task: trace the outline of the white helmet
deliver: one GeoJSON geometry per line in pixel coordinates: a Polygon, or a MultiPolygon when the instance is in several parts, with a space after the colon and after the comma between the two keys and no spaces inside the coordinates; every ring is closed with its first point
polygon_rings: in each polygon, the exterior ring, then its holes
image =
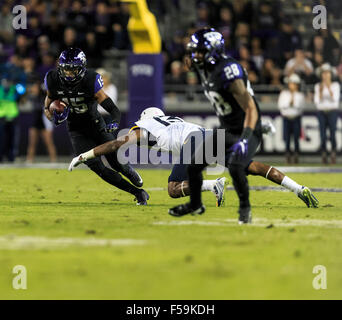
{"type": "Polygon", "coordinates": [[[150,107],[146,109],[141,113],[139,120],[144,120],[152,118],[158,116],[165,116],[164,112],[160,109],[155,107],[150,107]]]}

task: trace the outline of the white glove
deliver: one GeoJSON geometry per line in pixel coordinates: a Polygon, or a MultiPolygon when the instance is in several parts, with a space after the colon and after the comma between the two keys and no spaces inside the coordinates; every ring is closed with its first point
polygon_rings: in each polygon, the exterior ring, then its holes
{"type": "Polygon", "coordinates": [[[69,166],[68,171],[72,171],[74,167],[76,167],[82,163],[83,163],[87,160],[83,158],[82,159],[82,155],[78,155],[80,156],[74,157],[69,166]]]}
{"type": "Polygon", "coordinates": [[[262,122],[262,133],[265,134],[269,134],[274,135],[276,133],[276,129],[274,125],[271,121],[264,121],[266,122],[262,122]]]}

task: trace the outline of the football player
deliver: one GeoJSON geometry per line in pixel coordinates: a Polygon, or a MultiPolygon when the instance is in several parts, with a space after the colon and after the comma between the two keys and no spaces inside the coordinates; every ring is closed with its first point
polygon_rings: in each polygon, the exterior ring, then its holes
{"type": "MultiPolygon", "coordinates": [[[[103,80],[99,74],[86,68],[86,57],[83,51],[77,48],[69,48],[60,54],[57,69],[48,71],[44,80],[46,91],[45,106],[44,110],[46,117],[57,126],[67,120],[67,125],[73,148],[77,155],[98,145],[114,139],[113,133],[118,129],[121,115],[119,110],[112,100],[107,96],[103,89],[103,80]],[[106,125],[102,117],[97,110],[97,103],[110,113],[113,121],[106,125]],[[54,100],[61,100],[65,105],[63,113],[56,113],[56,110],[50,110],[49,107],[54,100]]],[[[123,165],[119,163],[116,153],[105,156],[112,169],[107,168],[100,158],[92,159],[86,162],[86,165],[106,182],[118,188],[134,195],[138,205],[146,205],[149,198],[147,192],[140,188],[143,183],[142,179],[138,173],[129,165],[123,165]],[[132,184],[123,178],[120,174],[121,173],[130,180],[132,184]]]]}
{"type": "MultiPolygon", "coordinates": [[[[200,77],[202,86],[205,94],[211,103],[220,121],[220,128],[225,130],[226,165],[232,178],[234,187],[239,199],[239,224],[251,223],[252,219],[251,206],[249,199],[249,187],[247,177],[248,169],[261,141],[262,131],[259,106],[256,100],[245,69],[234,59],[224,53],[225,44],[222,34],[211,28],[205,28],[197,31],[192,35],[188,46],[191,66],[196,69],[200,77]]],[[[179,217],[188,214],[204,214],[205,208],[201,200],[202,170],[209,164],[204,162],[203,164],[191,164],[188,168],[190,193],[190,202],[170,209],[169,214],[179,217]]],[[[317,206],[318,202],[309,189],[304,187],[296,192],[312,206],[317,206]]],[[[268,177],[275,171],[272,167],[264,174],[268,177]]],[[[291,187],[292,183],[286,179],[284,183],[291,187]]],[[[203,152],[203,148],[198,152],[203,152]]]]}
{"type": "MultiPolygon", "coordinates": [[[[177,163],[173,166],[172,171],[168,179],[168,193],[170,197],[175,198],[183,197],[189,195],[189,191],[187,179],[187,163],[189,163],[190,159],[184,161],[184,144],[188,140],[189,136],[197,133],[201,134],[204,129],[197,125],[185,121],[179,117],[171,116],[165,116],[164,112],[160,109],[155,107],[151,107],[144,110],[141,115],[135,126],[131,128],[129,133],[121,137],[114,141],[106,143],[76,157],[72,161],[69,167],[69,172],[81,163],[102,155],[107,155],[118,150],[123,144],[127,145],[136,144],[142,146],[145,140],[147,147],[156,149],[171,153],[174,160],[178,159],[177,163]]],[[[224,202],[225,184],[226,178],[222,177],[215,180],[203,180],[202,191],[210,191],[216,196],[216,206],[221,206],[224,202]]],[[[188,154],[191,155],[191,149],[188,154]]]]}
{"type": "MultiPolygon", "coordinates": [[[[171,116],[166,116],[162,110],[152,107],[144,110],[141,115],[139,121],[136,122],[136,126],[131,129],[129,133],[115,140],[106,143],[84,153],[74,158],[69,165],[69,171],[80,164],[96,157],[109,154],[117,150],[123,145],[138,144],[145,138],[150,148],[156,144],[158,148],[167,151],[171,151],[173,155],[180,155],[179,163],[175,164],[169,177],[168,190],[170,197],[177,198],[190,195],[190,191],[187,172],[189,159],[184,159],[184,149],[187,144],[192,142],[190,138],[198,134],[202,135],[203,131],[211,131],[191,123],[186,122],[179,117],[171,116]]],[[[311,197],[307,196],[304,190],[311,194],[311,191],[306,187],[300,185],[274,167],[255,161],[251,161],[246,169],[248,174],[261,176],[277,184],[282,186],[295,193],[309,207],[316,207],[318,203],[311,201],[311,197]]],[[[221,178],[214,180],[204,180],[202,186],[201,190],[206,191],[210,190],[215,194],[217,201],[217,206],[221,206],[224,200],[225,178],[221,178]]],[[[262,132],[266,134],[275,130],[269,123],[262,126],[262,132]]],[[[189,151],[194,152],[194,147],[189,151]]]]}

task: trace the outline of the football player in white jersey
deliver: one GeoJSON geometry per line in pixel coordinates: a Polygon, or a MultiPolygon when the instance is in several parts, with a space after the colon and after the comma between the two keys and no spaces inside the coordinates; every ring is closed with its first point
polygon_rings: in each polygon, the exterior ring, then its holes
{"type": "MultiPolygon", "coordinates": [[[[166,116],[162,110],[152,107],[144,110],[136,124],[129,133],[119,138],[96,147],[87,152],[80,154],[72,160],[69,166],[69,171],[88,160],[97,157],[111,153],[117,150],[125,144],[129,145],[138,144],[141,140],[154,141],[157,147],[165,151],[170,151],[175,155],[179,155],[180,159],[179,164],[175,164],[169,177],[168,190],[170,197],[177,198],[191,195],[187,175],[188,164],[181,158],[183,154],[182,150],[189,140],[189,136],[197,133],[201,134],[205,129],[197,125],[186,122],[180,118],[172,116],[166,116]],[[154,139],[149,139],[148,135],[152,135],[154,139]]],[[[318,201],[311,201],[311,197],[304,196],[302,189],[309,189],[299,184],[274,167],[252,160],[246,168],[246,173],[250,175],[261,176],[291,191],[296,195],[309,207],[318,207],[318,201]]],[[[202,186],[202,191],[211,191],[215,194],[217,201],[217,206],[221,206],[224,201],[225,178],[220,178],[215,180],[205,180],[202,186]]],[[[270,132],[274,133],[275,129],[270,123],[266,124],[262,124],[262,131],[265,135],[270,132]]],[[[154,146],[152,142],[149,147],[154,146]]]]}
{"type": "MultiPolygon", "coordinates": [[[[144,110],[141,115],[135,126],[131,128],[129,133],[111,142],[114,143],[99,146],[89,151],[74,158],[69,167],[69,171],[81,163],[95,157],[114,152],[114,150],[118,150],[124,143],[127,146],[133,144],[139,144],[143,141],[147,141],[150,148],[156,148],[166,152],[170,152],[175,163],[168,179],[168,193],[170,197],[175,198],[183,197],[189,195],[189,188],[187,180],[187,163],[190,163],[191,149],[189,153],[189,159],[184,161],[183,155],[187,153],[183,151],[184,146],[187,142],[189,137],[197,133],[201,134],[206,130],[195,124],[189,123],[178,117],[172,116],[166,116],[162,110],[153,106],[144,110]]],[[[210,191],[216,196],[216,206],[220,206],[224,203],[225,187],[226,178],[222,177],[214,180],[203,180],[202,191],[210,191]]]]}

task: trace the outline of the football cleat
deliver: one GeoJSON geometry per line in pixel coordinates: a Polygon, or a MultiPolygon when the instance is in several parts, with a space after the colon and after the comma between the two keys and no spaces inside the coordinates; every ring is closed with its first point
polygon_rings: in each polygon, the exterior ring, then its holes
{"type": "Polygon", "coordinates": [[[185,203],[187,204],[182,204],[174,207],[168,210],[168,213],[173,216],[176,217],[181,217],[188,214],[195,215],[200,215],[204,213],[205,211],[205,207],[206,206],[202,205],[196,209],[193,209],[190,204],[191,203],[185,203]]]}
{"type": "Polygon", "coordinates": [[[226,179],[227,178],[224,177],[216,179],[216,181],[212,191],[214,194],[216,198],[216,206],[219,207],[224,205],[225,199],[226,180],[226,179]]]}
{"type": "Polygon", "coordinates": [[[140,189],[138,194],[136,194],[136,198],[133,200],[137,201],[137,204],[135,204],[139,206],[142,205],[147,205],[147,200],[149,200],[149,194],[145,191],[146,190],[140,189]]]}
{"type": "Polygon", "coordinates": [[[121,166],[123,167],[122,174],[129,179],[132,184],[139,188],[141,188],[143,185],[143,180],[141,176],[139,174],[131,165],[127,164],[121,166]]]}
{"type": "Polygon", "coordinates": [[[302,186],[302,188],[298,194],[298,197],[306,204],[308,208],[312,207],[313,208],[318,208],[319,204],[319,203],[318,199],[314,196],[312,192],[308,187],[302,186]]]}
{"type": "Polygon", "coordinates": [[[252,223],[252,217],[251,208],[249,207],[242,208],[240,207],[238,212],[239,214],[239,218],[238,223],[239,225],[248,224],[252,223]]]}

